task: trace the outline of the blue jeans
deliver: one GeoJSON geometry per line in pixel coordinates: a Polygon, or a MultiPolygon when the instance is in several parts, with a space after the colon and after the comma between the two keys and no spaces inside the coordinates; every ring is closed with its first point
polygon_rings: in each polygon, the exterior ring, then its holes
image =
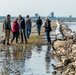
{"type": "Polygon", "coordinates": [[[51,43],[50,32],[46,32],[47,42],[50,43],[51,43]]]}
{"type": "Polygon", "coordinates": [[[26,27],[27,38],[29,38],[29,37],[31,33],[31,27],[26,27]]]}
{"type": "Polygon", "coordinates": [[[41,27],[41,25],[37,25],[37,30],[39,35],[40,35],[41,27]]]}

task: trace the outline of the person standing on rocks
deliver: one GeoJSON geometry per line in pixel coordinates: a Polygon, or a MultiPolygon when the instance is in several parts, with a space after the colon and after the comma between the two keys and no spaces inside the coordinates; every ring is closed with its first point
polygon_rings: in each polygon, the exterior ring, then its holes
{"type": "Polygon", "coordinates": [[[51,44],[50,31],[52,31],[51,25],[50,22],[51,22],[47,17],[45,20],[45,24],[44,25],[46,34],[47,40],[47,44],[51,44]]]}
{"type": "Polygon", "coordinates": [[[21,43],[20,41],[21,44],[24,43],[23,39],[24,40],[25,40],[25,44],[27,43],[27,41],[25,29],[25,22],[24,18],[20,15],[19,16],[19,28],[21,39],[21,43]],[[24,37],[25,38],[23,38],[23,37],[24,37]]]}
{"type": "Polygon", "coordinates": [[[4,20],[3,25],[3,31],[5,34],[4,40],[3,41],[4,46],[6,41],[7,41],[7,45],[10,45],[9,40],[10,33],[11,29],[11,23],[10,16],[11,18],[10,14],[8,14],[6,19],[4,20]]]}
{"type": "Polygon", "coordinates": [[[42,24],[42,20],[41,20],[40,16],[39,16],[36,22],[38,33],[39,36],[40,34],[42,24]]]}
{"type": "Polygon", "coordinates": [[[26,18],[25,23],[26,27],[27,37],[29,39],[31,32],[32,25],[31,21],[29,17],[29,15],[27,15],[26,18]]]}

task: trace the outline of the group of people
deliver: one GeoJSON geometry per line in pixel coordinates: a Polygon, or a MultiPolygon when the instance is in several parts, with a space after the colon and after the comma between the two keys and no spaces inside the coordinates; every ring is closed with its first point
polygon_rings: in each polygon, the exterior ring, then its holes
{"type": "Polygon", "coordinates": [[[5,34],[5,36],[3,42],[4,46],[6,43],[6,39],[7,41],[7,45],[10,45],[9,40],[10,35],[10,31],[12,31],[13,36],[11,40],[11,43],[13,43],[13,41],[16,37],[16,43],[18,43],[18,38],[21,38],[21,42],[20,43],[27,43],[27,38],[29,38],[31,31],[31,26],[32,26],[30,18],[29,20],[29,15],[26,16],[26,23],[25,20],[20,14],[19,17],[14,20],[11,26],[11,19],[10,21],[11,16],[9,15],[6,16],[8,17],[4,20],[3,25],[3,30],[5,34]],[[26,34],[27,32],[27,36],[26,34]],[[25,29],[26,29],[26,30],[25,31],[25,29]],[[24,42],[24,41],[25,41],[26,42],[24,42]]]}
{"type": "MultiPolygon", "coordinates": [[[[22,39],[21,40],[20,44],[23,43],[27,44],[25,43],[27,43],[27,39],[29,39],[31,33],[32,25],[31,19],[30,19],[28,14],[26,17],[26,19],[24,19],[20,14],[19,17],[14,20],[11,26],[11,22],[10,18],[11,18],[10,14],[8,14],[6,19],[4,20],[3,25],[3,31],[5,34],[3,42],[4,46],[5,44],[10,45],[9,40],[10,35],[10,31],[12,31],[12,34],[13,36],[11,40],[11,43],[13,43],[13,41],[16,37],[16,43],[18,43],[18,38],[22,39]],[[6,44],[6,42],[7,42],[7,43],[6,44]]],[[[47,43],[50,44],[51,44],[50,31],[52,31],[50,22],[52,22],[47,18],[46,17],[45,24],[44,25],[47,38],[47,43]]],[[[41,28],[42,24],[42,21],[40,17],[38,17],[38,19],[36,21],[37,28],[38,32],[38,35],[40,35],[41,28]]]]}

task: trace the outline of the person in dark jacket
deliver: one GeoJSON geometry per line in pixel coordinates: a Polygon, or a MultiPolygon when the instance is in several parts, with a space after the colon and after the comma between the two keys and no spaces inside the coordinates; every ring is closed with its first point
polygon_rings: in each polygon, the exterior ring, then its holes
{"type": "Polygon", "coordinates": [[[38,33],[40,35],[41,28],[42,22],[41,18],[39,17],[41,16],[39,16],[36,22],[38,33]]]}
{"type": "Polygon", "coordinates": [[[21,43],[23,43],[23,39],[24,39],[27,44],[27,40],[25,30],[25,22],[24,18],[20,15],[19,16],[19,26],[21,38],[21,43]],[[23,38],[23,37],[24,37],[25,38],[23,38]]]}
{"type": "Polygon", "coordinates": [[[11,41],[11,43],[12,43],[16,36],[16,43],[18,43],[19,30],[18,18],[17,18],[13,21],[12,25],[12,29],[13,37],[11,41]]]}
{"type": "Polygon", "coordinates": [[[6,19],[4,20],[3,25],[3,32],[5,33],[5,37],[3,43],[5,46],[5,42],[7,39],[7,45],[10,45],[9,40],[10,33],[11,29],[11,26],[10,15],[8,14],[6,19]]]}
{"type": "Polygon", "coordinates": [[[31,33],[31,30],[32,26],[31,21],[29,17],[29,14],[28,16],[27,14],[25,23],[26,27],[27,36],[28,40],[31,33]]]}
{"type": "Polygon", "coordinates": [[[46,21],[44,25],[46,34],[47,40],[47,44],[51,44],[50,31],[52,31],[51,24],[50,23],[51,21],[47,18],[46,17],[46,21]]]}

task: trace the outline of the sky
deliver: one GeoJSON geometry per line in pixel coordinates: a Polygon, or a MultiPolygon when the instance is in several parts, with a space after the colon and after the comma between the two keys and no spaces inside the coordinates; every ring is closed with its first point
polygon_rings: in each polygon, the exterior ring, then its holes
{"type": "Polygon", "coordinates": [[[55,16],[58,17],[62,17],[60,16],[64,17],[68,17],[69,15],[73,15],[71,16],[76,17],[76,7],[75,9],[76,5],[76,0],[0,0],[0,16],[6,16],[7,14],[11,14],[11,16],[16,16],[20,15],[20,14],[24,16],[28,15],[32,16],[36,15],[34,14],[37,13],[42,16],[47,16],[52,12],[54,12],[55,16]]]}

